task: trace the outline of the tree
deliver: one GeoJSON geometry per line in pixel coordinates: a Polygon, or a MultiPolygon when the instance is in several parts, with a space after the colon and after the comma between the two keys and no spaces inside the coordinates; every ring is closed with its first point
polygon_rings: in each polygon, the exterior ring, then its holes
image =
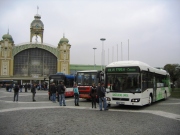
{"type": "Polygon", "coordinates": [[[178,64],[166,64],[164,67],[165,70],[170,74],[170,78],[173,84],[174,85],[176,81],[180,78],[180,65],[178,64]]]}

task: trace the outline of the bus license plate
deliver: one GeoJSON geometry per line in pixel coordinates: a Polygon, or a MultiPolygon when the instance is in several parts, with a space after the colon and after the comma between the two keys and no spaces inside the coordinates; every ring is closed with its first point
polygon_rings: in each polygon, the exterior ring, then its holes
{"type": "Polygon", "coordinates": [[[124,102],[116,102],[116,104],[120,105],[124,105],[126,103],[124,102]]]}

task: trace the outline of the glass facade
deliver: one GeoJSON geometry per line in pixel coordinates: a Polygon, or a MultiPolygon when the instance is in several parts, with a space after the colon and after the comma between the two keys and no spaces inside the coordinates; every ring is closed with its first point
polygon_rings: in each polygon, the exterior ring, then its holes
{"type": "Polygon", "coordinates": [[[21,52],[16,55],[15,54],[14,61],[14,76],[29,76],[33,77],[38,76],[36,77],[48,76],[51,74],[55,74],[57,71],[57,60],[56,56],[49,52],[45,50],[38,48],[30,48],[32,49],[28,49],[21,52]]]}

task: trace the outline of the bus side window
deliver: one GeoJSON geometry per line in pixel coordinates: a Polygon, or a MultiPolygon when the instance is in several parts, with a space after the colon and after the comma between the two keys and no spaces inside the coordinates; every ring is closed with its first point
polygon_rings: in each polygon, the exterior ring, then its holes
{"type": "Polygon", "coordinates": [[[153,88],[153,73],[148,73],[148,88],[153,88]]]}
{"type": "Polygon", "coordinates": [[[143,91],[147,89],[148,87],[148,80],[147,75],[148,73],[147,72],[143,72],[142,75],[142,89],[143,91]]]}

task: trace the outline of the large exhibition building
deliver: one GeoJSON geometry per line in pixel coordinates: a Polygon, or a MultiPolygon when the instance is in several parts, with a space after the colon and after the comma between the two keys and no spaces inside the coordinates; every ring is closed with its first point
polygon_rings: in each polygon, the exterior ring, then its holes
{"type": "MultiPolygon", "coordinates": [[[[14,80],[18,82],[19,84],[30,83],[35,80],[39,83],[42,83],[44,80],[44,78],[48,78],[49,75],[58,73],[59,72],[66,74],[74,74],[77,72],[75,71],[83,70],[87,70],[94,69],[94,65],[78,65],[74,64],[70,65],[70,51],[71,45],[69,44],[69,40],[63,36],[57,44],[57,47],[52,47],[52,45],[43,43],[44,24],[41,20],[41,16],[38,14],[36,14],[33,21],[31,22],[30,27],[30,42],[15,45],[14,42],[13,37],[8,33],[2,36],[2,40],[0,42],[0,80],[14,80]],[[42,38],[40,42],[37,41],[37,37],[38,37],[42,38]],[[35,42],[31,42],[34,37],[36,40],[35,42]]],[[[96,69],[100,69],[100,66],[96,66],[96,69]]]]}

